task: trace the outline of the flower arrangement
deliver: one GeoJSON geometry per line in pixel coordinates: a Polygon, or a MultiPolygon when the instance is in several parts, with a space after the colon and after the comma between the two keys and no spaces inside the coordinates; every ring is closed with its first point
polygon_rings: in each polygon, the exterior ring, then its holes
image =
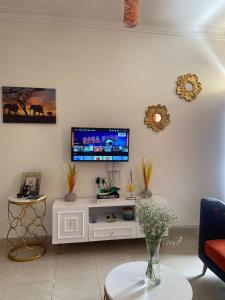
{"type": "Polygon", "coordinates": [[[151,200],[139,200],[136,206],[136,215],[139,223],[142,230],[145,235],[146,239],[160,239],[165,233],[171,225],[175,224],[178,219],[179,219],[177,215],[172,210],[165,206],[160,205],[155,202],[151,200]]]}
{"type": "Polygon", "coordinates": [[[76,166],[73,164],[69,163],[68,167],[67,178],[67,182],[68,192],[64,197],[65,201],[70,202],[76,200],[76,195],[73,191],[76,181],[76,173],[77,175],[76,166]]]}
{"type": "Polygon", "coordinates": [[[145,275],[145,281],[147,285],[155,285],[160,283],[159,262],[159,249],[162,236],[168,231],[169,227],[175,223],[178,219],[178,216],[171,210],[168,207],[160,205],[155,202],[151,200],[140,200],[136,206],[136,216],[142,230],[145,236],[148,254],[148,260],[147,267],[145,275]]]}
{"type": "Polygon", "coordinates": [[[151,177],[152,176],[153,162],[145,159],[146,158],[143,158],[142,163],[142,172],[144,183],[144,190],[141,194],[141,197],[144,198],[149,198],[153,195],[152,194],[148,189],[151,177]]]}
{"type": "Polygon", "coordinates": [[[68,167],[67,180],[68,192],[72,193],[75,185],[76,179],[77,170],[76,172],[76,166],[73,164],[69,163],[68,167]]]}

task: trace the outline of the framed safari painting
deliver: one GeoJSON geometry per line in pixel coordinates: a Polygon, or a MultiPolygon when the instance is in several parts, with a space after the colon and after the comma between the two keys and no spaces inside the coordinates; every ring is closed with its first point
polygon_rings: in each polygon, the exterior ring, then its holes
{"type": "Polygon", "coordinates": [[[56,123],[56,90],[48,88],[34,88],[20,87],[16,87],[2,86],[3,120],[4,123],[56,123]]]}

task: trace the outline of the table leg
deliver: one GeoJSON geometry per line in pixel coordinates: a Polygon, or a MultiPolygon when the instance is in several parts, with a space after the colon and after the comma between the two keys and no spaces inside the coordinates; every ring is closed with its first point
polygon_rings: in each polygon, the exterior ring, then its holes
{"type": "Polygon", "coordinates": [[[110,300],[107,294],[105,287],[104,288],[104,300],[110,300]]]}

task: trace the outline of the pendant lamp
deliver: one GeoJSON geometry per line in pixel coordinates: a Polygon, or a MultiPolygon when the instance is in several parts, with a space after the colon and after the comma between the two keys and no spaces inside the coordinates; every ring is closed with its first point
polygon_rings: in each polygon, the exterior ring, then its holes
{"type": "Polygon", "coordinates": [[[124,0],[124,23],[128,28],[132,28],[137,26],[138,25],[139,15],[139,0],[124,0]]]}

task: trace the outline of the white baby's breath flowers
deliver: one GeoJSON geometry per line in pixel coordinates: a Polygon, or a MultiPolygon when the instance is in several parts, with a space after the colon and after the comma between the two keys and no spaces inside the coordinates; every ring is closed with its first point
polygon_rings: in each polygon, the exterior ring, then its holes
{"type": "Polygon", "coordinates": [[[151,200],[139,200],[136,206],[136,216],[139,223],[142,231],[147,239],[150,240],[154,240],[159,239],[168,231],[169,227],[170,227],[176,223],[179,219],[177,215],[176,215],[174,211],[165,206],[163,206],[151,200]]]}

